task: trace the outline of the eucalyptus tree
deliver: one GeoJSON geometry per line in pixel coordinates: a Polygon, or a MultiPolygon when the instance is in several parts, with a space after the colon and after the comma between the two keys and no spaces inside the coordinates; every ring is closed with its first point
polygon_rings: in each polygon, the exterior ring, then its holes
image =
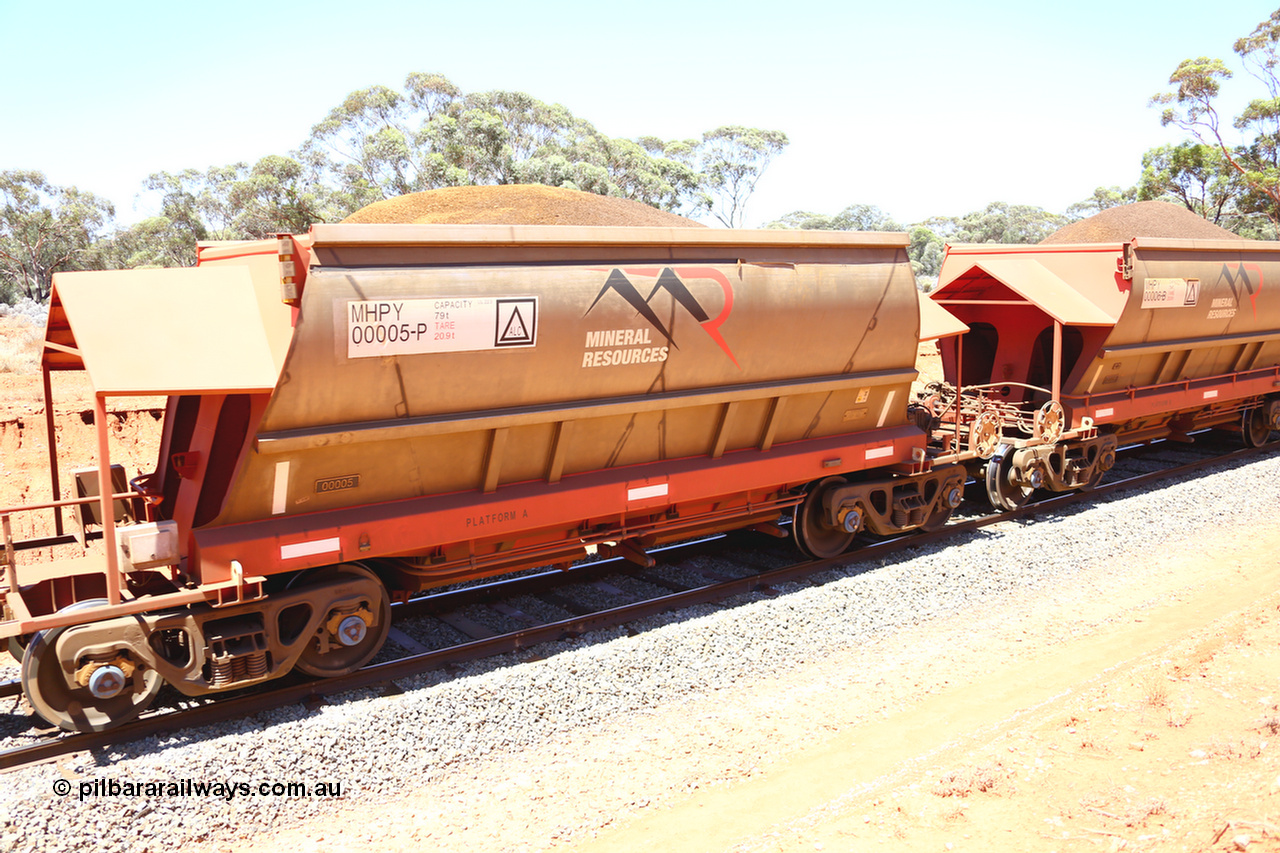
{"type": "Polygon", "coordinates": [[[918,282],[927,293],[938,276],[944,251],[943,239],[925,224],[916,224],[904,227],[877,206],[865,204],[851,204],[835,215],[804,211],[795,211],[767,224],[766,228],[790,228],[806,230],[839,230],[896,232],[907,231],[909,238],[907,254],[918,282]]]}
{"type": "Polygon", "coordinates": [[[93,246],[114,219],[114,206],[106,200],[72,186],[64,187],[51,184],[42,172],[27,170],[0,171],[0,293],[7,302],[21,296],[39,303],[48,300],[54,272],[90,268],[94,265],[93,246]]]}
{"type": "Polygon", "coordinates": [[[524,92],[501,90],[466,93],[441,74],[413,73],[399,90],[379,85],[352,92],[311,130],[298,155],[313,176],[330,187],[336,207],[348,212],[380,199],[448,186],[537,183],[626,198],[685,215],[709,213],[728,226],[741,226],[746,203],[763,171],[787,144],[785,133],[737,126],[720,127],[694,140],[665,140],[648,135],[633,139],[611,137],[561,104],[546,103],[524,92]]]}
{"type": "Polygon", "coordinates": [[[193,250],[190,256],[194,261],[194,243],[201,240],[228,240],[265,238],[275,234],[305,232],[312,224],[333,218],[339,212],[324,188],[311,178],[304,166],[295,159],[279,155],[267,155],[251,166],[243,162],[201,170],[187,169],[177,173],[159,172],[148,177],[145,188],[160,194],[160,217],[167,225],[155,225],[155,233],[184,233],[193,250]]]}
{"type": "Polygon", "coordinates": [[[1037,243],[1069,222],[1068,217],[1050,212],[1037,206],[992,202],[981,210],[971,212],[958,217],[935,217],[923,223],[948,243],[993,243],[1024,244],[1037,243]]]}
{"type": "Polygon", "coordinates": [[[779,219],[766,224],[765,228],[789,228],[805,230],[836,230],[897,232],[903,229],[894,219],[875,205],[855,204],[848,206],[838,213],[831,215],[807,211],[796,211],[785,215],[779,219]]]}
{"type": "Polygon", "coordinates": [[[1107,209],[1132,203],[1138,200],[1138,186],[1126,188],[1115,186],[1106,187],[1100,186],[1095,189],[1090,197],[1070,205],[1066,210],[1067,219],[1079,219],[1088,217],[1107,209]]]}
{"type": "Polygon", "coordinates": [[[746,205],[764,171],[787,147],[789,140],[784,132],[734,125],[721,127],[704,133],[696,151],[697,162],[703,175],[704,197],[703,206],[727,228],[741,227],[745,220],[746,205]]]}
{"type": "Polygon", "coordinates": [[[1239,173],[1229,163],[1218,147],[1188,140],[1176,145],[1167,145],[1148,150],[1142,157],[1143,170],[1138,186],[1138,200],[1162,200],[1177,204],[1216,224],[1223,224],[1232,217],[1235,202],[1248,188],[1239,173]]]}
{"type": "Polygon", "coordinates": [[[1203,56],[1181,61],[1168,80],[1175,89],[1154,95],[1150,103],[1161,108],[1162,125],[1174,125],[1190,133],[1201,142],[1218,149],[1229,168],[1235,172],[1249,189],[1237,199],[1240,213],[1262,212],[1274,223],[1280,222],[1280,31],[1280,10],[1276,10],[1247,36],[1236,40],[1233,47],[1244,68],[1263,87],[1264,95],[1249,101],[1236,117],[1228,119],[1219,112],[1218,103],[1222,83],[1233,76],[1232,70],[1220,59],[1203,56]]]}

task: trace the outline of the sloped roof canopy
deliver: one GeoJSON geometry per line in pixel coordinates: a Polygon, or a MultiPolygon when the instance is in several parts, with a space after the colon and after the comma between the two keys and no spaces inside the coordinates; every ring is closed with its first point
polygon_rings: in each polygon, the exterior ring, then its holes
{"type": "Polygon", "coordinates": [[[920,327],[920,340],[925,341],[967,333],[969,326],[961,321],[930,298],[925,294],[919,293],[921,329],[920,327]]]}
{"type": "Polygon", "coordinates": [[[202,268],[76,272],[55,274],[46,331],[43,363],[52,370],[86,369],[96,393],[146,395],[261,392],[273,389],[278,376],[249,272],[245,267],[208,267],[202,268]]]}
{"type": "Polygon", "coordinates": [[[1054,319],[1066,325],[1089,326],[1111,326],[1116,323],[1123,308],[1123,300],[1109,299],[1106,304],[1094,301],[1088,293],[1076,288],[1048,269],[1034,257],[984,257],[975,261],[931,295],[936,302],[944,306],[949,302],[961,303],[976,300],[1023,300],[1039,308],[1054,319]]]}

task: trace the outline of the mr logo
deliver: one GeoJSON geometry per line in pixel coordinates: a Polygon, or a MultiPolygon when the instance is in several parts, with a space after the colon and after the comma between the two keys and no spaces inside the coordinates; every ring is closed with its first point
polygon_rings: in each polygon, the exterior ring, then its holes
{"type": "Polygon", "coordinates": [[[536,343],[537,297],[527,298],[500,298],[496,300],[495,347],[531,346],[536,343]]]}
{"type": "Polygon", "coordinates": [[[652,302],[660,290],[668,293],[675,303],[694,319],[736,366],[741,368],[719,329],[731,314],[733,305],[733,290],[728,278],[719,270],[707,267],[639,268],[613,269],[609,274],[604,285],[584,316],[588,315],[611,292],[615,293],[634,309],[675,348],[679,348],[673,336],[673,329],[668,329],[653,309],[652,302]],[[718,316],[711,318],[682,279],[709,279],[720,285],[724,295],[724,305],[718,316]],[[642,296],[628,275],[656,279],[647,297],[642,296]]]}
{"type": "Polygon", "coordinates": [[[1241,301],[1240,288],[1248,294],[1255,320],[1257,316],[1256,300],[1263,287],[1263,274],[1260,266],[1256,264],[1245,264],[1241,261],[1234,271],[1224,263],[1220,273],[1219,282],[1225,281],[1238,306],[1241,301]],[[1256,284],[1251,280],[1251,275],[1256,278],[1256,284]]]}

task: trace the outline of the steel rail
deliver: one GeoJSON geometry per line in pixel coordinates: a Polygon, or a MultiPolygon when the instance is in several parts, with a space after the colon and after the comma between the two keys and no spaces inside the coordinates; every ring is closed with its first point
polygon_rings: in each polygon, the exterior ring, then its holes
{"type": "MultiPolygon", "coordinates": [[[[1273,452],[1275,443],[1258,448],[1244,448],[1136,475],[1084,491],[1062,493],[1017,509],[952,522],[933,532],[918,531],[874,542],[833,558],[806,561],[741,577],[718,581],[653,598],[367,666],[346,676],[301,682],[292,674],[265,691],[203,699],[193,707],[151,713],[105,732],[61,734],[47,741],[0,752],[0,772],[6,772],[72,753],[221,722],[292,704],[322,705],[327,696],[379,685],[451,665],[524,650],[537,645],[627,623],[672,610],[723,600],[737,595],[766,590],[776,584],[799,580],[830,569],[852,566],[908,548],[920,547],[1006,520],[1051,512],[1122,490],[1150,484],[1215,465],[1273,452]]],[[[554,578],[567,585],[638,567],[617,557],[559,570],[448,591],[401,604],[404,614],[439,612],[482,601],[535,591],[554,578]]],[[[703,548],[726,537],[721,536],[661,549],[679,552],[684,546],[703,548]]]]}

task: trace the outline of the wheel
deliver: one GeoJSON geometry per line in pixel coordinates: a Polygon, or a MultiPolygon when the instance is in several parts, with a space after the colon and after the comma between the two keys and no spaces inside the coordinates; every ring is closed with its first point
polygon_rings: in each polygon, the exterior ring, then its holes
{"type": "Polygon", "coordinates": [[[995,509],[1012,510],[1024,506],[1034,490],[1032,487],[1012,483],[1010,477],[1012,470],[1013,448],[1007,445],[1002,445],[986,465],[986,490],[989,501],[995,509]]]}
{"type": "Polygon", "coordinates": [[[7,639],[7,650],[17,663],[21,665],[30,636],[14,636],[7,639]]]}
{"type": "Polygon", "coordinates": [[[1267,411],[1263,406],[1244,411],[1242,418],[1242,433],[1244,442],[1247,447],[1255,448],[1266,444],[1270,438],[1271,428],[1267,411]]]}
{"type": "MultiPolygon", "coordinates": [[[[67,672],[57,654],[57,639],[72,626],[39,631],[33,635],[23,658],[21,676],[24,693],[39,717],[67,731],[102,731],[134,718],[151,705],[164,682],[160,674],[123,652],[90,672],[87,687],[78,683],[77,678],[88,667],[77,667],[77,671],[67,672]]],[[[58,612],[70,612],[108,604],[104,598],[76,602],[58,612]]]]}
{"type": "MultiPolygon", "coordinates": [[[[349,674],[367,664],[383,646],[389,630],[391,618],[389,598],[382,583],[372,571],[358,564],[343,564],[318,569],[295,578],[290,587],[338,580],[360,578],[373,581],[377,590],[375,596],[352,603],[335,601],[323,618],[320,625],[295,664],[297,669],[308,675],[327,678],[349,674]],[[370,625],[368,619],[376,619],[376,624],[370,625]]],[[[350,599],[349,594],[338,599],[350,599]]]]}
{"type": "Polygon", "coordinates": [[[961,502],[963,495],[963,483],[950,488],[948,493],[941,495],[936,507],[926,520],[918,528],[925,532],[933,532],[943,527],[951,516],[955,508],[961,502]]]}
{"type": "Polygon", "coordinates": [[[796,507],[792,527],[793,541],[802,552],[815,559],[825,559],[844,553],[852,544],[857,531],[849,532],[842,527],[830,527],[825,520],[823,497],[831,488],[844,485],[846,481],[840,477],[830,477],[809,485],[804,501],[796,507]]]}

